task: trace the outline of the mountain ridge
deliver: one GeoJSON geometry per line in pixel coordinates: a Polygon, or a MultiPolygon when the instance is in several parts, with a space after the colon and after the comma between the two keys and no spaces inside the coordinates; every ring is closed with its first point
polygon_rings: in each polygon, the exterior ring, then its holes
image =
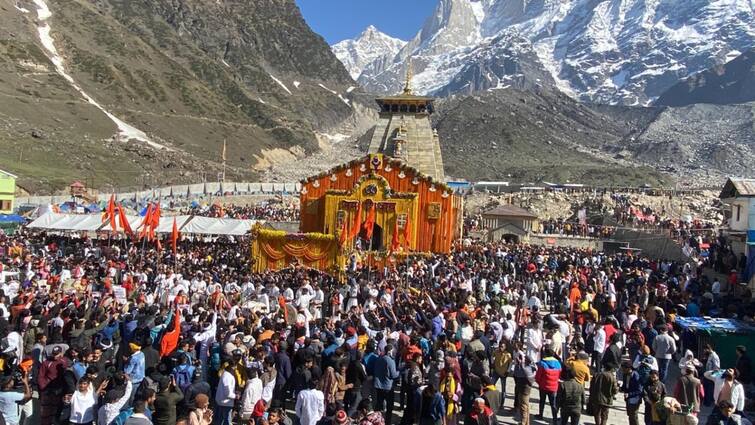
{"type": "MultiPolygon", "coordinates": [[[[417,81],[417,91],[424,94],[447,94],[464,85],[464,62],[471,51],[488,49],[487,68],[495,68],[496,51],[507,51],[489,41],[504,34],[526,40],[531,45],[522,51],[535,51],[538,60],[528,68],[549,73],[557,88],[583,101],[614,104],[647,105],[681,79],[732,59],[737,53],[755,46],[755,12],[749,0],[736,0],[725,6],[716,0],[674,1],[657,2],[646,0],[607,0],[598,2],[550,0],[531,2],[523,0],[442,0],[416,35],[389,63],[362,69],[358,81],[367,91],[390,93],[398,90],[411,58],[417,81]],[[454,78],[453,87],[447,87],[454,78]]],[[[495,88],[502,74],[488,84],[478,85],[477,91],[495,88]]],[[[510,54],[500,60],[511,62],[510,54]]]]}

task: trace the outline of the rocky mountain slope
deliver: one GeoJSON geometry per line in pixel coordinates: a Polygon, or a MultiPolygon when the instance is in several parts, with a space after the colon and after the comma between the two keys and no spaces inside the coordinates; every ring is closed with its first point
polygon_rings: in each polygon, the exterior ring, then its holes
{"type": "Polygon", "coordinates": [[[349,72],[353,79],[358,79],[363,70],[369,67],[384,67],[386,62],[391,61],[406,43],[406,41],[391,37],[381,32],[375,26],[369,25],[356,39],[343,41],[333,45],[332,49],[337,58],[341,61],[349,72]]]}
{"type": "Polygon", "coordinates": [[[19,174],[20,184],[35,192],[62,186],[74,178],[88,178],[94,185],[163,184],[180,181],[216,180],[220,165],[223,140],[227,140],[228,177],[250,178],[277,161],[290,161],[318,151],[329,139],[322,135],[349,123],[355,106],[350,99],[355,83],[324,41],[307,26],[293,0],[217,0],[159,0],[144,2],[116,0],[16,0],[0,3],[0,149],[8,155],[0,155],[0,168],[19,174]]]}
{"type": "Polygon", "coordinates": [[[439,132],[447,175],[475,180],[498,180],[535,183],[545,181],[609,185],[656,185],[669,182],[669,177],[652,168],[640,166],[630,158],[622,158],[603,150],[603,145],[614,143],[641,132],[645,123],[653,119],[653,113],[641,112],[649,115],[641,119],[630,114],[623,120],[577,102],[565,95],[554,90],[526,91],[507,89],[466,96],[455,96],[439,101],[433,120],[439,132]]]}
{"type": "Polygon", "coordinates": [[[656,102],[657,105],[674,106],[684,106],[697,103],[720,104],[727,104],[751,102],[755,102],[755,48],[752,48],[725,65],[718,66],[691,76],[673,86],[661,95],[656,102]]]}
{"type": "Polygon", "coordinates": [[[390,93],[398,91],[410,60],[415,71],[417,90],[423,93],[462,93],[499,88],[514,80],[516,86],[552,83],[541,76],[548,73],[554,85],[564,92],[582,100],[600,103],[635,105],[650,103],[681,79],[716,65],[723,64],[755,45],[755,13],[751,0],[546,0],[534,2],[523,0],[440,0],[437,8],[414,38],[389,62],[361,70],[358,82],[369,91],[390,93]]]}

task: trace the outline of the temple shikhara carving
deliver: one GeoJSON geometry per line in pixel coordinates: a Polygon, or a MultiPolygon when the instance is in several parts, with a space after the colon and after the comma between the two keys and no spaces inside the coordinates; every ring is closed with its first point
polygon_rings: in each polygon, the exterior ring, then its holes
{"type": "Polygon", "coordinates": [[[429,117],[433,109],[433,98],[412,95],[409,76],[402,94],[376,99],[382,111],[369,148],[368,155],[302,181],[300,233],[295,234],[255,228],[252,251],[255,258],[255,270],[278,269],[297,263],[322,270],[342,271],[349,258],[359,257],[381,262],[414,253],[449,252],[453,244],[461,235],[462,199],[446,184],[440,147],[437,133],[432,129],[429,117]]]}

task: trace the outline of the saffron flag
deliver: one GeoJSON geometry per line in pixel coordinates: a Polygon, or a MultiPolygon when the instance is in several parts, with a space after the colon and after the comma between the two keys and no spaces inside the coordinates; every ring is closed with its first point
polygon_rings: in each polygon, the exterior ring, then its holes
{"type": "Polygon", "coordinates": [[[118,204],[118,211],[119,225],[124,231],[124,232],[130,236],[133,236],[133,232],[132,230],[125,214],[125,210],[121,204],[118,204]]]}
{"type": "Polygon", "coordinates": [[[177,252],[177,244],[179,237],[179,236],[178,228],[175,216],[173,219],[173,225],[172,229],[171,240],[173,255],[175,256],[177,252]]]}
{"type": "Polygon", "coordinates": [[[107,214],[110,221],[110,227],[114,233],[117,229],[116,221],[115,204],[115,199],[114,194],[111,194],[111,196],[108,202],[107,209],[107,214]]]}
{"type": "Polygon", "coordinates": [[[360,200],[360,202],[358,202],[358,206],[356,214],[354,217],[349,237],[350,240],[358,236],[361,226],[362,205],[360,200]]]}
{"type": "Polygon", "coordinates": [[[347,220],[344,218],[341,229],[339,237],[339,246],[343,247],[348,239],[348,235],[347,220]]]}
{"type": "Polygon", "coordinates": [[[399,232],[398,219],[394,220],[394,226],[390,248],[391,252],[395,252],[399,249],[400,245],[400,239],[399,232]]]}
{"type": "Polygon", "coordinates": [[[410,220],[409,222],[408,217],[404,227],[404,239],[406,247],[407,252],[408,251],[410,247],[411,233],[410,220]]]}
{"type": "MultiPolygon", "coordinates": [[[[161,216],[160,205],[158,201],[153,209],[153,213],[150,222],[150,229],[149,231],[150,239],[155,239],[155,230],[158,228],[161,216]]],[[[159,247],[159,240],[158,245],[159,247]]]]}
{"type": "Polygon", "coordinates": [[[139,236],[140,239],[146,236],[149,232],[149,228],[152,221],[153,207],[150,202],[147,207],[147,211],[141,224],[140,223],[141,228],[139,236]]]}
{"type": "Polygon", "coordinates": [[[370,240],[372,238],[375,222],[376,207],[374,202],[373,202],[366,219],[364,225],[365,235],[366,239],[370,240]]]}

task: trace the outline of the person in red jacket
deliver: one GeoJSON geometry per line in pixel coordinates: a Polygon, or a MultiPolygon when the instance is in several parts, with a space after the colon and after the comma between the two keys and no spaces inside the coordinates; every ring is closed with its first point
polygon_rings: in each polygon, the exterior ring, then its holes
{"type": "Polygon", "coordinates": [[[538,362],[535,376],[535,380],[539,388],[539,415],[536,417],[542,420],[544,411],[546,396],[551,408],[553,422],[558,424],[557,417],[557,413],[556,396],[558,389],[560,375],[562,366],[559,360],[554,357],[554,351],[550,348],[544,348],[542,359],[538,362]]]}

